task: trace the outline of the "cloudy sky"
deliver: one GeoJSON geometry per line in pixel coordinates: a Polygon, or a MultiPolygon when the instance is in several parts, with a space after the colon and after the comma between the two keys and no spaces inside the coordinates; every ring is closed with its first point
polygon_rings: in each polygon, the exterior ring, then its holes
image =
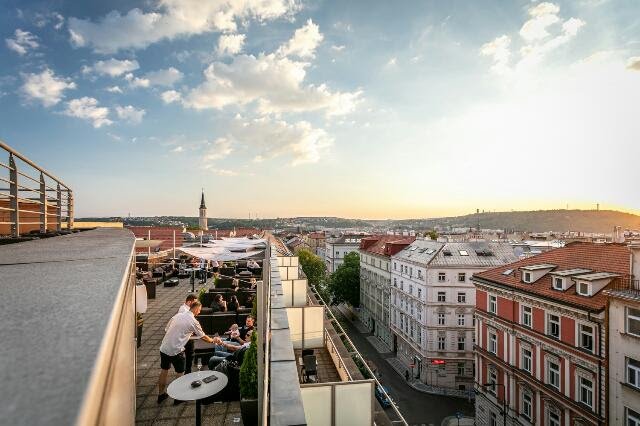
{"type": "Polygon", "coordinates": [[[5,0],[0,7],[0,139],[67,181],[76,193],[76,215],[197,215],[200,189],[204,187],[211,217],[266,217],[308,215],[379,218],[437,216],[487,210],[606,207],[640,212],[640,115],[640,4],[637,0],[515,1],[426,1],[170,0],[82,2],[5,0]]]}

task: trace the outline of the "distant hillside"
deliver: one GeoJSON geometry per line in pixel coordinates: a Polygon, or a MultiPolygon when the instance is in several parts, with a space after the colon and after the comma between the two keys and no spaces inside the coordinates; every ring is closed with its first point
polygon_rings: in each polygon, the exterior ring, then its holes
{"type": "Polygon", "coordinates": [[[636,230],[640,229],[640,216],[632,214],[609,210],[542,210],[538,211],[494,212],[433,219],[393,221],[399,227],[410,227],[414,229],[423,228],[431,228],[435,226],[466,227],[476,227],[479,222],[481,228],[488,229],[501,229],[536,232],[558,231],[604,232],[611,233],[614,226],[636,230]]]}

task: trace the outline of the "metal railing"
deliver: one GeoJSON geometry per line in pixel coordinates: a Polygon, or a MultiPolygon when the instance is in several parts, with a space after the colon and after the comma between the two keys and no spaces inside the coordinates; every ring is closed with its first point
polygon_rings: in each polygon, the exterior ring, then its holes
{"type": "Polygon", "coordinates": [[[6,163],[0,159],[0,220],[0,235],[10,235],[17,238],[28,232],[37,231],[44,233],[51,231],[61,231],[64,223],[67,229],[73,229],[73,191],[59,179],[51,173],[42,168],[4,143],[0,140],[0,154],[5,153],[9,155],[6,163]]]}
{"type": "Polygon", "coordinates": [[[626,278],[616,278],[611,283],[608,288],[609,290],[618,291],[629,291],[636,294],[636,295],[640,295],[640,280],[636,279],[626,278]]]}

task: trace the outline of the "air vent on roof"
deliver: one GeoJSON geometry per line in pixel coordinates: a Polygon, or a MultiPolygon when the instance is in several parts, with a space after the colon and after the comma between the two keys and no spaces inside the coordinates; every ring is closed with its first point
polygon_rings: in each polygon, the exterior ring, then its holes
{"type": "Polygon", "coordinates": [[[413,246],[409,249],[412,251],[418,250],[416,249],[419,247],[414,246],[413,246]]]}
{"type": "Polygon", "coordinates": [[[430,249],[432,248],[426,250],[426,254],[430,255],[434,253],[435,253],[436,250],[434,249],[430,249]]]}
{"type": "Polygon", "coordinates": [[[493,256],[493,254],[491,251],[484,249],[482,250],[476,250],[476,254],[479,256],[493,256]]]}
{"type": "Polygon", "coordinates": [[[506,270],[501,274],[507,276],[512,274],[513,273],[513,269],[508,269],[506,270]]]}
{"type": "Polygon", "coordinates": [[[418,250],[420,252],[418,253],[423,253],[428,249],[423,248],[418,250]]]}
{"type": "Polygon", "coordinates": [[[445,256],[452,256],[452,254],[450,250],[443,250],[444,257],[445,256]]]}
{"type": "Polygon", "coordinates": [[[459,254],[462,256],[469,256],[468,252],[465,250],[459,250],[459,254]]]}

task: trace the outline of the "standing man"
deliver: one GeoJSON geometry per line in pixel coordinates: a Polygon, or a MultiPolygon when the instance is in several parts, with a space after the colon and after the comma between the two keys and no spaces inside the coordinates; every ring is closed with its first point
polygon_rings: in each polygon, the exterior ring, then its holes
{"type": "Polygon", "coordinates": [[[207,336],[202,329],[199,323],[195,318],[200,312],[202,306],[200,302],[196,300],[191,305],[189,311],[177,314],[172,318],[167,327],[165,335],[160,346],[161,370],[158,383],[159,393],[157,401],[160,405],[168,396],[166,392],[168,373],[171,366],[173,365],[175,371],[180,375],[184,374],[185,368],[185,356],[184,354],[185,346],[192,336],[210,343],[214,343],[213,339],[207,336]]]}
{"type": "MultiPolygon", "coordinates": [[[[185,370],[185,374],[191,373],[193,364],[194,344],[194,339],[191,337],[185,346],[185,359],[186,365],[185,370]]],[[[186,298],[184,303],[178,308],[178,313],[182,313],[190,311],[192,304],[197,301],[197,297],[193,294],[188,294],[186,298]]],[[[165,333],[167,330],[165,328],[165,333]]]]}
{"type": "Polygon", "coordinates": [[[201,257],[199,266],[200,268],[200,274],[201,282],[202,284],[206,283],[207,277],[207,262],[203,257],[202,259],[201,257]]]}

